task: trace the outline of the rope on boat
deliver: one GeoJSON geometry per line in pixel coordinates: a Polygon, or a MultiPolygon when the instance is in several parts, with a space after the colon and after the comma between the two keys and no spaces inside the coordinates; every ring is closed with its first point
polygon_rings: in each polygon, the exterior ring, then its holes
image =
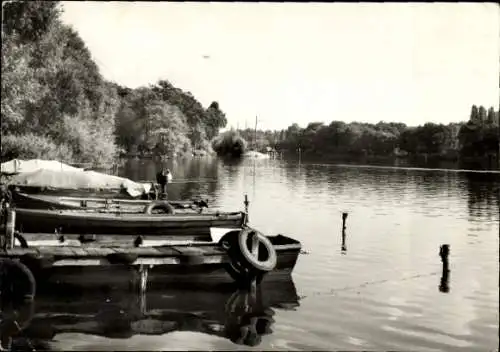
{"type": "Polygon", "coordinates": [[[341,288],[335,288],[328,291],[320,292],[315,292],[309,295],[305,295],[299,296],[299,299],[302,300],[308,297],[323,296],[335,296],[339,292],[359,289],[374,285],[392,282],[400,282],[425,277],[435,276],[441,274],[441,270],[429,273],[423,274],[418,274],[398,279],[384,279],[380,280],[368,281],[358,285],[354,286],[348,286],[341,288]]]}

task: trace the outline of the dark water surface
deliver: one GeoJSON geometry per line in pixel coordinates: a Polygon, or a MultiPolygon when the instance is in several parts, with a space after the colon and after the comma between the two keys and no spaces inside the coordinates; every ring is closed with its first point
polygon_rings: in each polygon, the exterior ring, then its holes
{"type": "MultiPolygon", "coordinates": [[[[336,350],[489,351],[498,349],[499,295],[499,201],[500,174],[418,169],[307,164],[280,160],[248,160],[230,165],[213,158],[168,161],[176,182],[169,186],[169,198],[177,199],[201,195],[209,199],[211,206],[227,210],[242,210],[245,192],[250,198],[250,224],[268,234],[281,233],[300,240],[306,253],[300,256],[291,281],[264,287],[255,298],[240,292],[211,292],[174,288],[170,291],[150,293],[141,298],[131,296],[63,298],[37,301],[34,308],[38,314],[26,332],[27,336],[36,335],[42,347],[63,350],[271,350],[336,350]],[[443,280],[439,249],[442,244],[450,244],[450,273],[447,281],[443,280]],[[240,338],[249,328],[252,317],[261,319],[251,339],[240,338]],[[341,212],[348,212],[346,238],[342,249],[341,212]]],[[[156,165],[151,161],[130,160],[119,172],[137,181],[155,179],[156,165]]]]}

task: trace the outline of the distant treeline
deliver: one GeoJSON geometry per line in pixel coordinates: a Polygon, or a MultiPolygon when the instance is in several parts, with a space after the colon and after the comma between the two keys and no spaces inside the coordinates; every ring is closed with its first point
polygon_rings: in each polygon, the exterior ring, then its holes
{"type": "Polygon", "coordinates": [[[207,149],[210,145],[209,141],[218,134],[218,130],[226,125],[226,117],[215,101],[207,109],[189,93],[173,86],[167,80],[160,80],[157,85],[135,89],[129,89],[103,79],[87,47],[76,31],[60,21],[61,8],[58,1],[16,1],[3,4],[2,46],[1,139],[1,159],[18,158],[38,158],[61,159],[74,162],[107,163],[121,153],[171,153],[188,152],[193,149],[207,149]]]}
{"type": "Polygon", "coordinates": [[[360,156],[411,156],[424,155],[454,158],[460,156],[472,158],[499,157],[499,115],[492,109],[473,106],[468,123],[437,124],[427,123],[418,127],[409,127],[402,123],[380,122],[376,124],[334,121],[327,125],[312,121],[305,129],[295,124],[282,131],[258,131],[256,140],[253,129],[239,131],[245,142],[231,134],[218,135],[219,129],[227,126],[226,116],[215,100],[207,109],[190,93],[175,87],[166,80],[160,80],[157,84],[135,89],[126,88],[104,79],[84,42],[72,28],[62,23],[60,17],[61,9],[58,1],[15,1],[3,3],[1,82],[1,159],[20,158],[45,158],[84,163],[107,163],[120,154],[141,155],[156,153],[161,155],[188,152],[197,149],[208,150],[212,147],[223,154],[240,153],[246,146],[265,151],[267,146],[288,153],[296,153],[299,148],[303,156],[328,158],[337,155],[360,156]]]}
{"type": "Polygon", "coordinates": [[[329,157],[338,155],[351,156],[417,156],[422,155],[453,159],[460,157],[469,158],[493,158],[498,157],[499,149],[499,113],[492,107],[487,110],[482,106],[478,106],[472,106],[469,122],[463,123],[451,123],[446,125],[442,124],[429,123],[416,127],[409,127],[403,123],[381,122],[374,124],[354,122],[348,124],[341,121],[333,121],[328,125],[318,122],[310,122],[305,129],[294,123],[285,130],[277,131],[257,131],[256,137],[254,129],[239,130],[242,137],[259,150],[265,151],[266,147],[274,148],[285,153],[298,153],[299,147],[303,156],[320,157],[329,157]]]}

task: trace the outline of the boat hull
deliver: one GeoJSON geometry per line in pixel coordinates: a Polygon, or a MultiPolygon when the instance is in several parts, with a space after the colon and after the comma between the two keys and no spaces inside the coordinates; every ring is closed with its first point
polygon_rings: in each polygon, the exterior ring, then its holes
{"type": "Polygon", "coordinates": [[[210,214],[149,214],[105,213],[79,211],[75,210],[49,210],[16,208],[15,228],[22,232],[37,232],[54,233],[56,229],[59,233],[82,234],[96,234],[151,235],[185,234],[195,232],[212,227],[235,228],[241,227],[245,220],[245,214],[241,212],[225,212],[210,214]]]}
{"type": "MultiPolygon", "coordinates": [[[[83,196],[77,197],[43,194],[30,194],[19,192],[12,192],[13,203],[16,207],[30,209],[43,209],[66,210],[98,210],[115,211],[119,210],[123,212],[140,213],[144,212],[145,207],[152,203],[152,200],[124,199],[104,197],[105,196],[92,198],[83,196]]],[[[175,209],[191,209],[198,206],[195,200],[185,201],[172,201],[168,201],[175,209]]]]}
{"type": "Polygon", "coordinates": [[[127,200],[140,199],[144,196],[133,197],[121,189],[115,189],[111,188],[103,189],[72,189],[34,186],[14,185],[9,188],[21,193],[37,195],[38,194],[44,194],[54,196],[79,197],[113,198],[127,200]]]}
{"type": "MultiPolygon", "coordinates": [[[[137,288],[140,284],[142,276],[146,275],[147,289],[160,289],[183,285],[203,285],[210,288],[235,285],[239,284],[231,276],[228,271],[231,261],[225,250],[216,243],[207,243],[202,244],[172,245],[156,247],[126,248],[95,246],[80,246],[76,247],[66,246],[37,246],[25,248],[15,247],[0,253],[0,258],[5,258],[22,261],[32,269],[36,279],[37,289],[52,291],[56,289],[75,289],[79,292],[89,289],[110,289],[137,288]],[[109,259],[118,251],[126,254],[122,262],[109,259]],[[31,258],[46,258],[36,262],[25,261],[27,256],[31,258]]],[[[265,275],[265,280],[277,281],[289,279],[298,259],[301,249],[301,243],[284,235],[267,236],[276,252],[277,260],[276,267],[265,275]]]]}

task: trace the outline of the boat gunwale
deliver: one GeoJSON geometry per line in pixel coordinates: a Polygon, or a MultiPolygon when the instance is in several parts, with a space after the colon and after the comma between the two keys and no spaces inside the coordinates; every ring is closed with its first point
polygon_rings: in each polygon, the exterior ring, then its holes
{"type": "Polygon", "coordinates": [[[235,212],[223,212],[197,213],[153,214],[118,212],[106,212],[86,211],[78,209],[61,209],[57,210],[45,209],[34,209],[14,207],[12,209],[21,216],[45,217],[65,219],[105,221],[138,222],[157,222],[188,221],[200,221],[237,220],[245,217],[245,212],[241,211],[235,212]]]}

